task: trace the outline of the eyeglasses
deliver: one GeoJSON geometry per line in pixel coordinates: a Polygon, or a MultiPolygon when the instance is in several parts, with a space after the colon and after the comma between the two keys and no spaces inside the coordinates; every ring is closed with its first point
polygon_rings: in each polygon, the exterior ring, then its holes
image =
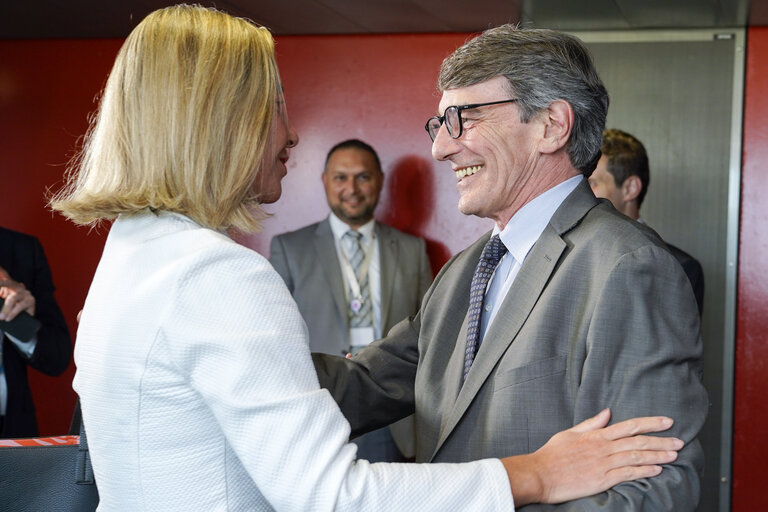
{"type": "Polygon", "coordinates": [[[433,142],[437,135],[441,126],[445,122],[448,133],[454,139],[459,138],[463,132],[463,126],[462,122],[461,111],[486,106],[516,102],[520,99],[510,99],[505,100],[483,103],[454,106],[450,106],[444,110],[444,116],[434,116],[427,121],[425,128],[433,142]]]}

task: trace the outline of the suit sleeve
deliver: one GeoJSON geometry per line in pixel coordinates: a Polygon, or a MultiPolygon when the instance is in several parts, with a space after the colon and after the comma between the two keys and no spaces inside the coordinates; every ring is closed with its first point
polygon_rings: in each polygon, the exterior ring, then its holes
{"type": "Polygon", "coordinates": [[[291,293],[294,291],[294,286],[287,258],[287,252],[284,246],[283,239],[279,236],[274,236],[271,242],[269,262],[272,266],[282,278],[291,293]]]}
{"type": "MultiPolygon", "coordinates": [[[[421,314],[451,262],[445,264],[432,283],[426,287],[421,309],[414,316],[404,319],[391,329],[386,337],[371,344],[350,359],[313,352],[312,356],[321,387],[328,389],[351,425],[353,437],[387,425],[414,413],[414,386],[420,351],[419,346],[419,334],[421,326],[421,314]]],[[[431,276],[424,252],[422,279],[431,276]]]]}
{"type": "Polygon", "coordinates": [[[29,282],[24,283],[35,298],[35,317],[41,322],[42,326],[37,335],[37,344],[28,364],[37,370],[48,375],[55,376],[60,374],[66,369],[70,362],[72,354],[72,345],[68,329],[62,313],[54,297],[54,286],[50,269],[41,244],[34,238],[31,249],[32,263],[34,270],[33,279],[29,282]]]}
{"type": "Polygon", "coordinates": [[[573,423],[578,423],[603,407],[611,407],[613,423],[638,416],[665,415],[675,419],[675,424],[668,434],[682,439],[686,444],[674,463],[665,465],[660,476],[621,484],[604,493],[559,505],[534,505],[524,510],[603,511],[625,510],[642,511],[693,511],[697,505],[700,493],[700,479],[703,468],[703,451],[697,438],[707,414],[708,398],[701,381],[700,359],[702,350],[697,307],[685,284],[687,278],[671,255],[657,247],[643,247],[620,258],[611,271],[598,298],[590,321],[580,382],[576,384],[576,397],[573,423]]]}
{"type": "Polygon", "coordinates": [[[414,326],[419,320],[405,319],[392,328],[388,336],[370,345],[351,359],[314,352],[312,356],[321,387],[328,389],[351,425],[352,438],[382,427],[414,413],[414,383],[418,358],[418,331],[414,326]]]}

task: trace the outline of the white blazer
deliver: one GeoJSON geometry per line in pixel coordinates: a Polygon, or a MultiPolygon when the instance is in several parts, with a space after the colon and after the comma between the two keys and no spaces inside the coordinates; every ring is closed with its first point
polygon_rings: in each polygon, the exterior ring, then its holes
{"type": "Polygon", "coordinates": [[[101,501],[99,510],[234,511],[244,510],[351,511],[408,510],[514,510],[506,473],[497,458],[463,464],[374,464],[355,460],[356,446],[347,443],[350,428],[327,390],[321,390],[309,355],[306,328],[282,279],[262,256],[233,242],[224,234],[202,227],[183,215],[148,212],[115,220],[83,309],[75,350],[77,373],[73,384],[79,395],[101,501]]]}

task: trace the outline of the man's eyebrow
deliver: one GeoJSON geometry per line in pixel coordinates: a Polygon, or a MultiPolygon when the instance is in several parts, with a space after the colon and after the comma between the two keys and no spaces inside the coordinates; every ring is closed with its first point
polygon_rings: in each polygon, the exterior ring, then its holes
{"type": "MultiPolygon", "coordinates": [[[[459,113],[471,111],[472,112],[483,112],[480,107],[484,106],[486,105],[478,105],[480,106],[475,106],[468,108],[459,108],[459,113]]],[[[464,106],[460,106],[458,107],[462,107],[464,106]]],[[[470,104],[473,105],[475,104],[470,104]]]]}

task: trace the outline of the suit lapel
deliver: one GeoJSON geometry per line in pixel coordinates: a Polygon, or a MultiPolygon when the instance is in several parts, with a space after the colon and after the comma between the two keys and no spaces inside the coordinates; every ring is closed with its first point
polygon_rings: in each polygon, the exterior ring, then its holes
{"type": "MultiPolygon", "coordinates": [[[[587,212],[598,203],[584,179],[557,210],[526,258],[502,304],[496,317],[488,329],[466,380],[460,390],[453,408],[442,419],[440,434],[432,456],[432,460],[455,428],[496,366],[515,339],[556,269],[559,261],[567,245],[561,236],[577,225],[587,212]]],[[[466,317],[458,334],[457,345],[465,346],[467,323],[466,317]]],[[[455,378],[460,379],[463,370],[455,361],[448,370],[455,378]]],[[[483,243],[489,238],[483,237],[483,243]]]]}
{"type": "MultiPolygon", "coordinates": [[[[431,450],[432,455],[427,461],[431,461],[457,423],[467,406],[460,407],[458,398],[462,396],[461,383],[463,376],[464,355],[466,343],[468,323],[466,303],[463,310],[464,317],[457,334],[452,355],[441,354],[446,360],[443,379],[435,384],[441,388],[434,390],[435,395],[444,397],[439,405],[443,412],[441,416],[440,429],[433,438],[435,443],[431,450]]],[[[464,259],[464,263],[458,267],[458,271],[461,275],[457,278],[456,287],[464,292],[468,304],[469,293],[471,280],[484,246],[492,233],[488,232],[472,245],[466,249],[460,257],[464,259]]],[[[457,260],[456,265],[460,265],[457,260]]]]}
{"type": "MultiPolygon", "coordinates": [[[[375,226],[379,249],[380,279],[381,318],[379,324],[383,331],[388,324],[390,311],[390,301],[392,296],[395,277],[399,263],[399,246],[396,238],[392,236],[391,229],[387,226],[376,222],[375,226]]],[[[383,332],[382,336],[387,333],[383,332]]]]}
{"type": "Polygon", "coordinates": [[[439,435],[437,437],[437,442],[434,447],[432,456],[428,461],[429,463],[457,424],[471,400],[464,404],[460,398],[467,393],[462,392],[463,387],[461,383],[463,373],[468,322],[468,317],[465,315],[454,346],[454,350],[445,369],[445,383],[441,392],[446,394],[450,393],[444,401],[446,414],[442,415],[439,435]]]}
{"type": "Polygon", "coordinates": [[[528,317],[555,270],[557,263],[566,247],[565,243],[551,227],[547,226],[538,241],[531,250],[503,302],[499,312],[487,331],[484,340],[478,351],[477,359],[473,365],[463,388],[467,395],[474,396],[513,340],[528,317]]]}
{"type": "MultiPolygon", "coordinates": [[[[313,242],[314,249],[317,257],[324,272],[333,300],[339,311],[341,318],[347,319],[347,303],[345,291],[343,288],[344,281],[341,274],[341,270],[334,240],[328,219],[318,224],[313,242]]],[[[344,331],[348,331],[347,327],[344,331]]]]}
{"type": "MultiPolygon", "coordinates": [[[[477,394],[515,338],[533,308],[551,276],[566,245],[550,226],[546,227],[542,236],[533,247],[509,290],[495,319],[488,329],[466,380],[460,390],[453,408],[443,420],[438,443],[435,449],[435,455],[465,413],[477,394]]],[[[465,343],[467,324],[466,318],[459,333],[457,344],[463,347],[465,343]]],[[[451,368],[457,379],[461,377],[463,368],[451,368]]]]}

